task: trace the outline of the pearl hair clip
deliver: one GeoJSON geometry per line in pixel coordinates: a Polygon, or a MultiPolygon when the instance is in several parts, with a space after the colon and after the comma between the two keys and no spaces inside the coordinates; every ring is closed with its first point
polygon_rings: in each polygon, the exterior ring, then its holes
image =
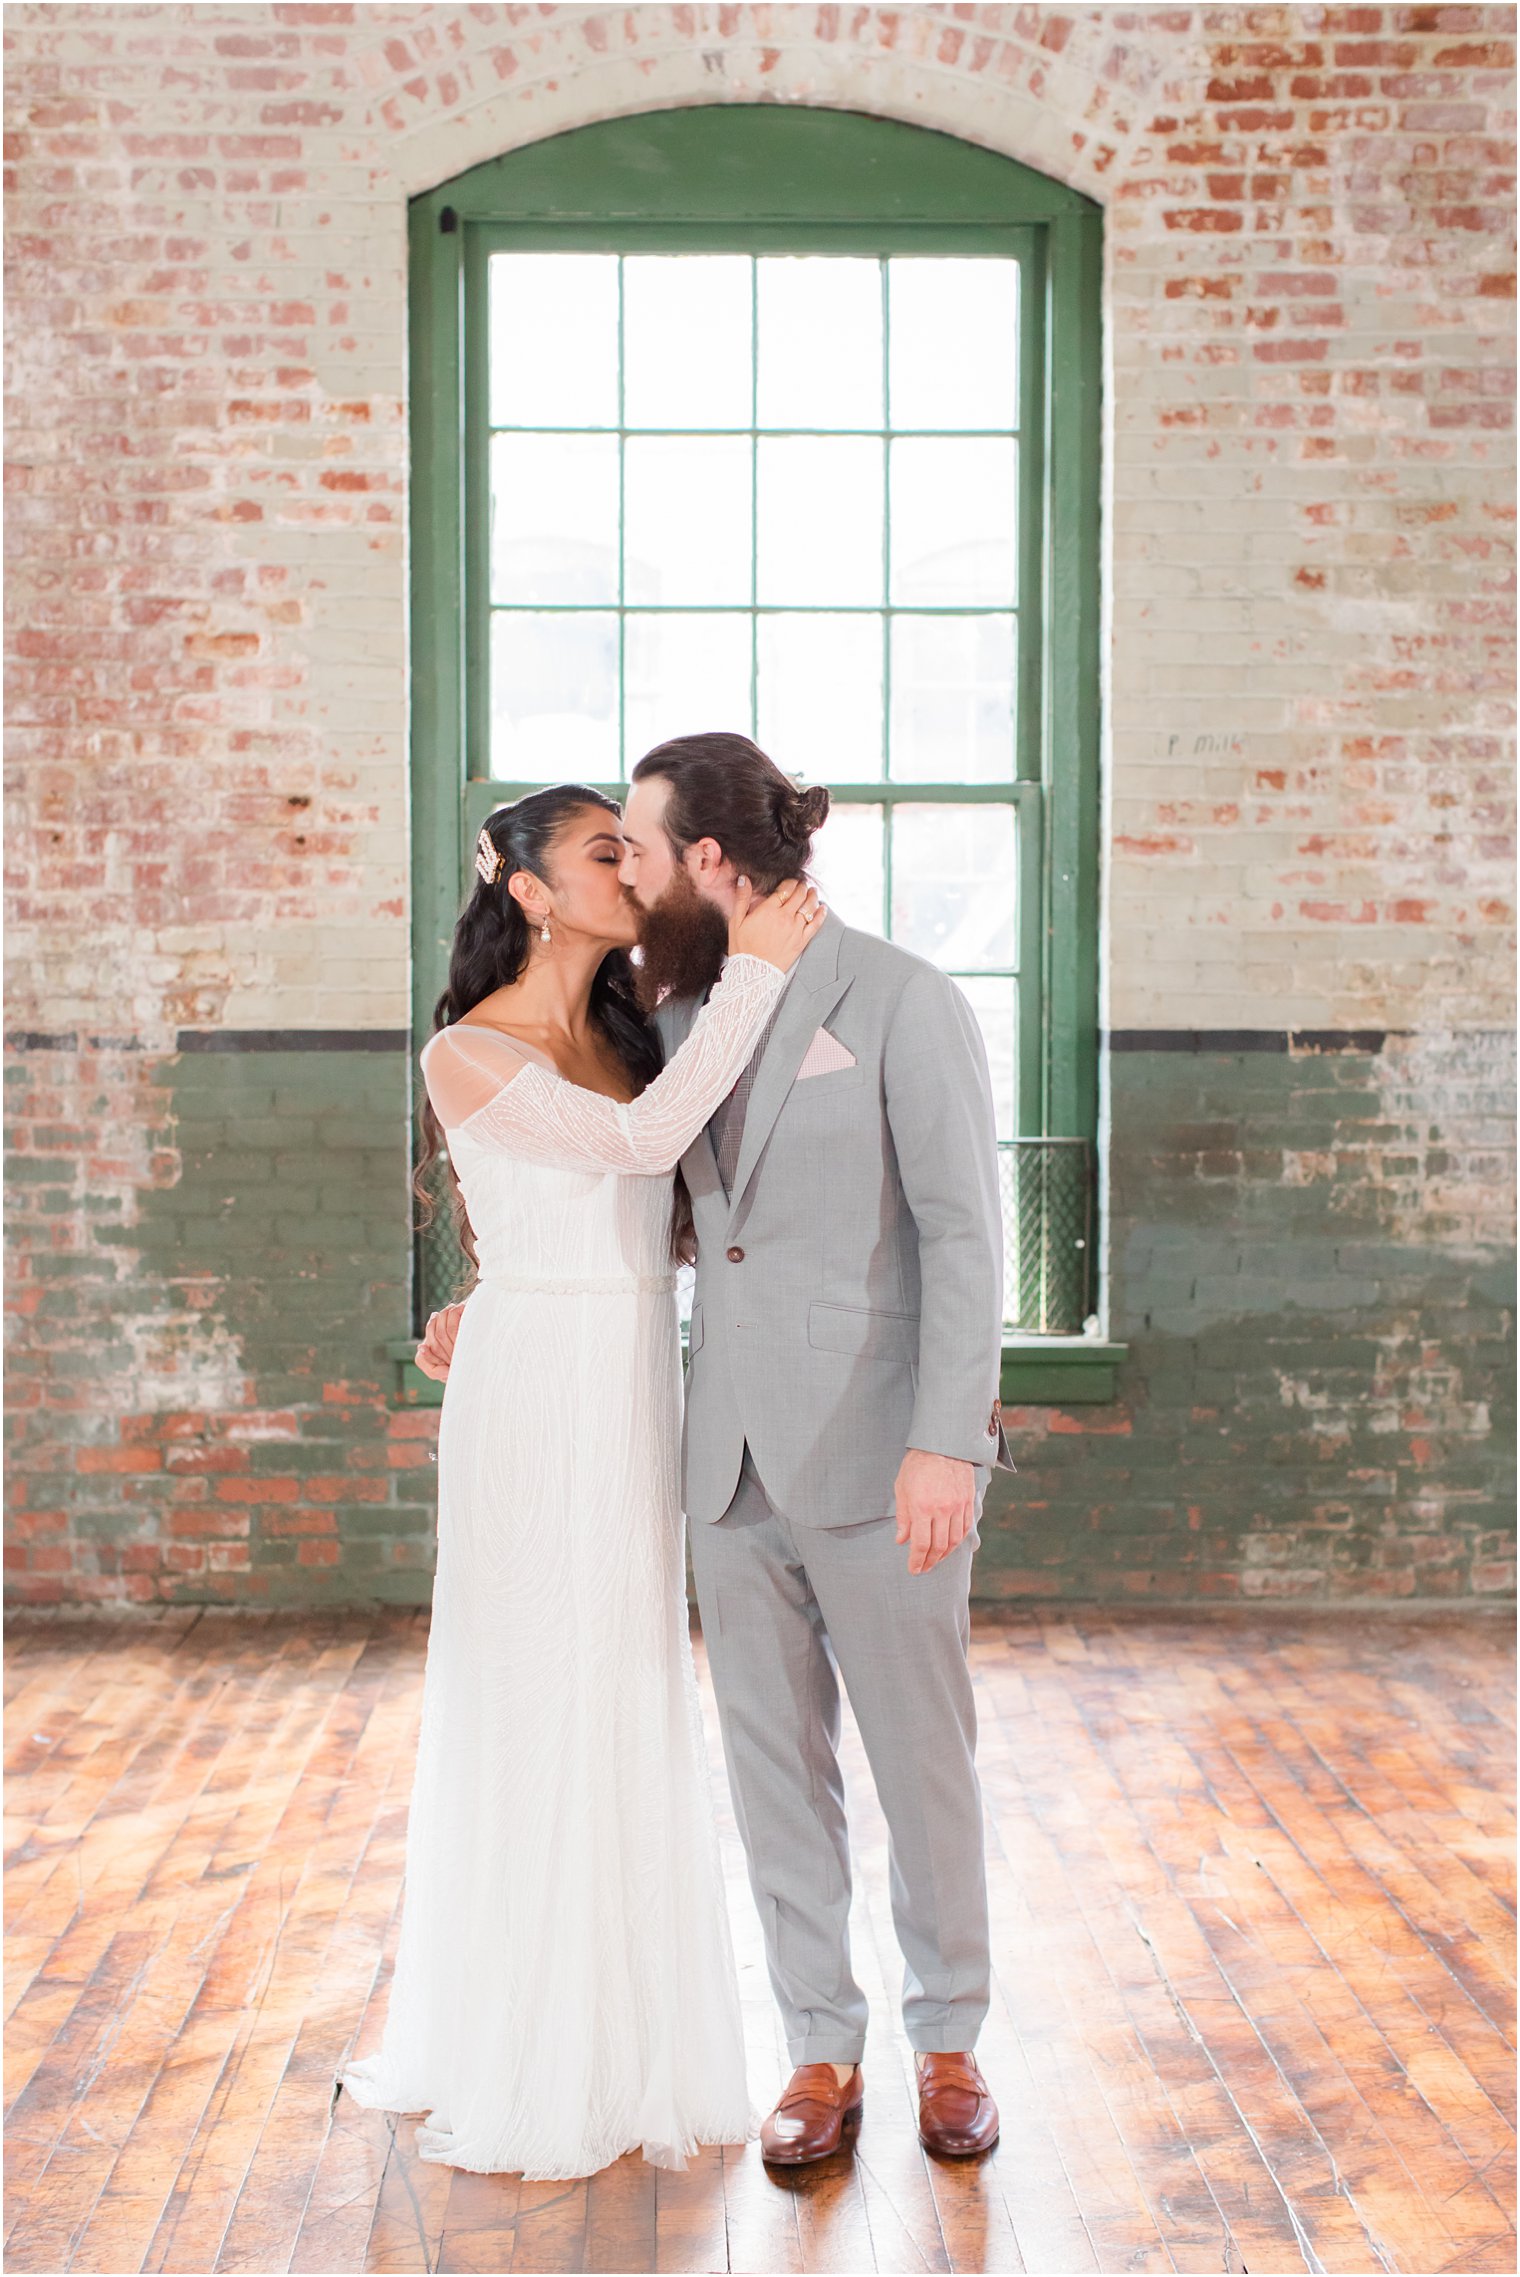
{"type": "Polygon", "coordinates": [[[486,828],[482,826],[478,837],[475,864],[477,872],[486,884],[496,885],[506,865],[506,857],[499,852],[486,828]]]}

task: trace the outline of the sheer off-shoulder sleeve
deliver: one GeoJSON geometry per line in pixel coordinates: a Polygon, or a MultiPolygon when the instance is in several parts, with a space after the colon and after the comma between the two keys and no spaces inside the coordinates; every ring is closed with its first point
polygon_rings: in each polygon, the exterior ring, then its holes
{"type": "Polygon", "coordinates": [[[422,1065],[430,1099],[446,1130],[463,1129],[474,1140],[496,1151],[558,1166],[649,1175],[668,1175],[738,1077],[790,974],[763,958],[741,953],[727,957],[720,977],[683,1043],[637,1099],[622,1103],[575,1084],[515,1052],[510,1040],[478,1028],[450,1026],[429,1039],[422,1065]]]}
{"type": "Polygon", "coordinates": [[[455,1024],[435,1033],[422,1047],[421,1064],[429,1099],[444,1130],[457,1129],[490,1102],[529,1060],[528,1049],[501,1031],[468,1024],[455,1024]]]}

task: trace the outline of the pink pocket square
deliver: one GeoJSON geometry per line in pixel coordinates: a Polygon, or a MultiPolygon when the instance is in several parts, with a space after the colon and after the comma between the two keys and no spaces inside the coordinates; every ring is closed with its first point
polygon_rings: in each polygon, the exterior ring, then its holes
{"type": "Polygon", "coordinates": [[[853,1067],[856,1063],[855,1055],[825,1028],[820,1026],[816,1031],[798,1070],[796,1080],[853,1067]]]}

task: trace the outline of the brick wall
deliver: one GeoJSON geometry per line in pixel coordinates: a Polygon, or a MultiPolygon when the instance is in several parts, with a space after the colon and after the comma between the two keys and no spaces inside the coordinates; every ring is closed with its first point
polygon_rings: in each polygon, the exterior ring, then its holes
{"type": "Polygon", "coordinates": [[[525,139],[629,110],[757,98],[865,110],[967,135],[1071,182],[1106,206],[1104,981],[1108,1328],[1133,1347],[1113,1406],[1016,1412],[1021,1473],[990,1511],[979,1585],[988,1593],[1430,1595],[1510,1587],[1506,1469],[1512,1324],[1512,9],[1462,6],[1324,8],[181,6],[15,6],[7,12],[9,1471],[7,1590],[25,1602],[426,1598],[431,1553],[430,1418],[399,1406],[384,1340],[403,1331],[407,977],[405,210],[407,196],[525,139]]]}

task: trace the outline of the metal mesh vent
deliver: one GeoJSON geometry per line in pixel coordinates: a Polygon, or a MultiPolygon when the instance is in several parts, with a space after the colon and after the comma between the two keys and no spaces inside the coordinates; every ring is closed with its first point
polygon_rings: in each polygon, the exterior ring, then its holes
{"type": "Polygon", "coordinates": [[[1080,1334],[1092,1309],[1092,1207],[1091,1144],[1086,1138],[1027,1138],[1002,1143],[999,1150],[1005,1262],[1005,1325],[1031,1333],[1080,1334]]]}
{"type": "Polygon", "coordinates": [[[474,1272],[460,1246],[455,1227],[448,1177],[440,1157],[433,1165],[429,1185],[436,1213],[430,1225],[415,1235],[416,1332],[420,1335],[430,1313],[466,1295],[474,1281],[474,1272]]]}

